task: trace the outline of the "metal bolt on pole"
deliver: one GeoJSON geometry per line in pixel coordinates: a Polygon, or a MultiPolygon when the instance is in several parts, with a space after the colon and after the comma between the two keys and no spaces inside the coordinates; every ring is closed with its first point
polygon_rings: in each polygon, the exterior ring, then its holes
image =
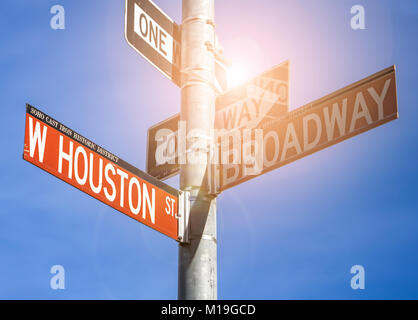
{"type": "Polygon", "coordinates": [[[185,121],[187,130],[186,148],[187,152],[186,163],[180,165],[180,189],[190,192],[190,212],[188,229],[189,235],[189,243],[180,243],[179,248],[179,269],[178,298],[182,300],[211,299],[217,299],[217,252],[216,229],[216,198],[209,193],[209,147],[212,143],[215,112],[215,60],[213,48],[215,44],[214,9],[214,0],[183,0],[182,4],[181,69],[182,73],[181,90],[181,120],[185,121]]]}

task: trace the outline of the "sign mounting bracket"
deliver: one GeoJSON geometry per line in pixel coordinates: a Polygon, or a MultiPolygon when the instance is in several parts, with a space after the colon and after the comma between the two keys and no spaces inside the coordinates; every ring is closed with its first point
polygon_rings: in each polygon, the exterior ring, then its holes
{"type": "Polygon", "coordinates": [[[190,206],[190,193],[189,191],[185,191],[179,190],[179,199],[178,216],[177,214],[178,220],[178,241],[182,243],[189,243],[189,228],[190,206]]]}

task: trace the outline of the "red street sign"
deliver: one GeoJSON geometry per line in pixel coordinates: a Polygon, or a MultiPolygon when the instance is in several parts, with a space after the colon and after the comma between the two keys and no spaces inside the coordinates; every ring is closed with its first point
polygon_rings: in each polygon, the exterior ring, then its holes
{"type": "MultiPolygon", "coordinates": [[[[215,128],[220,131],[227,133],[233,130],[248,129],[252,129],[260,127],[283,116],[287,113],[289,104],[289,60],[272,68],[244,84],[234,88],[217,97],[216,103],[215,128]]],[[[149,128],[147,140],[147,162],[146,169],[149,174],[159,179],[166,179],[179,173],[180,168],[179,159],[179,139],[185,140],[186,139],[184,130],[179,130],[178,126],[180,119],[180,115],[178,114],[149,128]]]]}
{"type": "Polygon", "coordinates": [[[242,160],[240,164],[221,164],[220,181],[220,191],[224,190],[289,163],[347,139],[366,131],[398,118],[396,87],[395,67],[393,66],[322,98],[290,112],[280,119],[271,122],[262,127],[263,131],[260,151],[262,150],[261,157],[255,156],[253,164],[252,172],[259,172],[251,175],[245,175],[247,165],[242,160]]]}
{"type": "Polygon", "coordinates": [[[117,210],[142,223],[176,240],[178,239],[178,218],[179,192],[175,189],[141,171],[113,154],[32,106],[26,105],[25,141],[23,159],[33,164],[117,210]]]}

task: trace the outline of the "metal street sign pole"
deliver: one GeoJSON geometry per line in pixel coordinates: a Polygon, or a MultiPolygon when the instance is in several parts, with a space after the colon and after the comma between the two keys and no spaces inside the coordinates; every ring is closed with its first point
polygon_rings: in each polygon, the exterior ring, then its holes
{"type": "MultiPolygon", "coordinates": [[[[169,131],[170,142],[175,136],[173,132],[177,126],[178,155],[168,146],[165,151],[167,159],[183,158],[179,166],[169,166],[162,169],[157,167],[166,161],[147,162],[147,171],[153,171],[150,175],[138,169],[32,106],[27,105],[23,159],[33,164],[115,209],[179,242],[178,298],[182,300],[217,300],[217,257],[216,194],[245,181],[398,118],[395,66],[393,66],[302,107],[288,112],[288,62],[276,67],[242,86],[224,93],[223,68],[219,68],[221,51],[217,43],[214,20],[214,0],[182,0],[182,30],[150,0],[126,0],[126,19],[125,32],[128,43],[158,69],[181,88],[181,125],[176,123],[179,117],[175,116],[155,127],[165,132],[148,132],[156,142],[169,131]],[[236,152],[241,158],[252,152],[249,160],[215,162],[224,158],[223,142],[217,144],[219,136],[214,129],[241,134],[241,131],[255,129],[262,132],[254,141],[226,140],[226,159],[236,152]],[[173,175],[180,171],[180,192],[157,179],[173,175]]],[[[163,153],[155,145],[149,155],[163,153]]]]}
{"type": "Polygon", "coordinates": [[[181,83],[181,120],[186,122],[187,141],[186,145],[187,155],[186,164],[180,165],[180,188],[184,191],[190,191],[190,212],[188,228],[189,236],[189,242],[179,244],[179,265],[178,298],[190,300],[199,299],[217,299],[217,251],[216,228],[216,199],[209,194],[208,174],[209,149],[212,141],[215,113],[215,56],[214,0],[183,0],[182,14],[181,83]]]}

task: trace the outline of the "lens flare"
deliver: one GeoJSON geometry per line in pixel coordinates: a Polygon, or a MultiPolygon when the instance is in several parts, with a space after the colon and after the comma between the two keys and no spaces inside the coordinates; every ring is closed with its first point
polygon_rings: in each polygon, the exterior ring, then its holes
{"type": "Polygon", "coordinates": [[[244,83],[250,79],[250,74],[248,70],[249,69],[246,69],[244,65],[235,63],[230,67],[229,67],[227,71],[228,85],[229,88],[233,88],[240,85],[244,83]]]}
{"type": "Polygon", "coordinates": [[[241,36],[234,39],[225,47],[226,56],[229,58],[232,64],[227,70],[228,84],[228,88],[233,88],[250,80],[262,69],[262,52],[258,44],[250,38],[241,36]]]}

